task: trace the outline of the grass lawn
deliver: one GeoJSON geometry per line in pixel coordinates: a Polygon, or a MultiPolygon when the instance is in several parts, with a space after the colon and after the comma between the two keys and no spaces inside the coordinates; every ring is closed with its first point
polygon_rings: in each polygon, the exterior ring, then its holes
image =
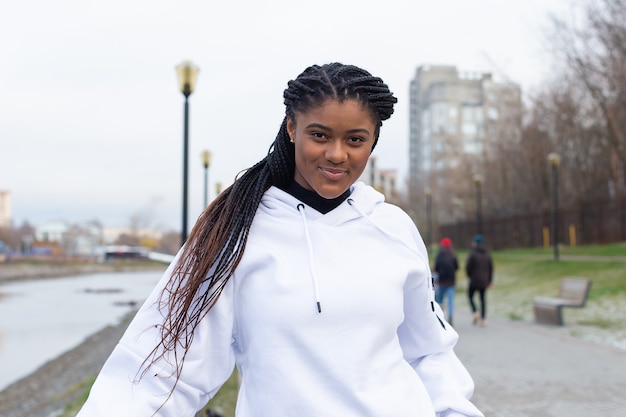
{"type": "MultiPolygon", "coordinates": [[[[561,332],[626,349],[626,259],[626,243],[599,245],[560,248],[558,261],[554,260],[552,249],[522,249],[493,252],[495,273],[494,285],[488,292],[488,315],[505,319],[533,321],[532,301],[535,296],[557,296],[560,278],[567,276],[590,278],[592,283],[588,301],[584,308],[565,308],[563,312],[566,326],[554,330],[561,332]]],[[[466,292],[467,282],[465,273],[462,268],[468,253],[458,253],[461,269],[457,276],[458,287],[456,302],[467,306],[466,292]]]]}

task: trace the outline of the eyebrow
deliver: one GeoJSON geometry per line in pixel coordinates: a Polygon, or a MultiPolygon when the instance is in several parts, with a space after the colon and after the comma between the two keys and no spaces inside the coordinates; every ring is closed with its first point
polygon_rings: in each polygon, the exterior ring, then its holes
{"type": "MultiPolygon", "coordinates": [[[[306,126],[307,129],[312,128],[316,128],[327,131],[332,131],[332,129],[319,123],[312,123],[306,126]]],[[[350,134],[364,133],[370,135],[370,131],[365,128],[357,128],[355,129],[351,129],[346,132],[350,134]]]]}

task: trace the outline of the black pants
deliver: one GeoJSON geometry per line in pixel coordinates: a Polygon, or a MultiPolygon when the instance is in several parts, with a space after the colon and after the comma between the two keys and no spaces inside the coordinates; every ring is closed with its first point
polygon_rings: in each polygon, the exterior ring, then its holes
{"type": "Polygon", "coordinates": [[[478,291],[480,299],[480,307],[481,319],[485,320],[486,314],[486,288],[479,289],[475,288],[470,285],[468,291],[468,297],[472,312],[475,313],[477,310],[476,306],[474,302],[474,292],[478,291]]]}

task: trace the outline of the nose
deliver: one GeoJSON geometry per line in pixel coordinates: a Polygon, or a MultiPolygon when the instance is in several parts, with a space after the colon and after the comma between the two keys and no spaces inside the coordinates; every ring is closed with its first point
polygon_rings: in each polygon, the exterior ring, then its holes
{"type": "Polygon", "coordinates": [[[341,141],[333,141],[328,144],[325,154],[326,159],[334,164],[339,164],[347,160],[347,152],[346,145],[341,141]]]}

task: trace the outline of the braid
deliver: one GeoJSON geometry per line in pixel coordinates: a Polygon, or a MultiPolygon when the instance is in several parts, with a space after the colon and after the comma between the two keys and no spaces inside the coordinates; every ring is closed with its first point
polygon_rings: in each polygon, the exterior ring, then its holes
{"type": "Polygon", "coordinates": [[[334,63],[321,66],[314,65],[308,68],[294,80],[288,82],[288,86],[283,95],[286,113],[277,135],[265,158],[244,172],[205,209],[194,226],[169,281],[159,297],[158,306],[163,311],[165,319],[160,327],[161,340],[144,362],[140,375],[144,375],[150,366],[160,359],[170,359],[169,354],[173,355],[176,368],[176,381],[170,395],[177,383],[196,328],[215,303],[242,258],[254,216],[264,194],[273,185],[283,188],[293,181],[295,169],[295,152],[287,132],[287,119],[295,120],[295,114],[320,105],[327,99],[335,99],[341,102],[348,99],[358,100],[371,113],[377,127],[374,145],[378,139],[379,127],[393,114],[393,106],[397,101],[382,80],[355,66],[334,63]],[[181,357],[177,350],[178,346],[184,349],[181,357]]]}

